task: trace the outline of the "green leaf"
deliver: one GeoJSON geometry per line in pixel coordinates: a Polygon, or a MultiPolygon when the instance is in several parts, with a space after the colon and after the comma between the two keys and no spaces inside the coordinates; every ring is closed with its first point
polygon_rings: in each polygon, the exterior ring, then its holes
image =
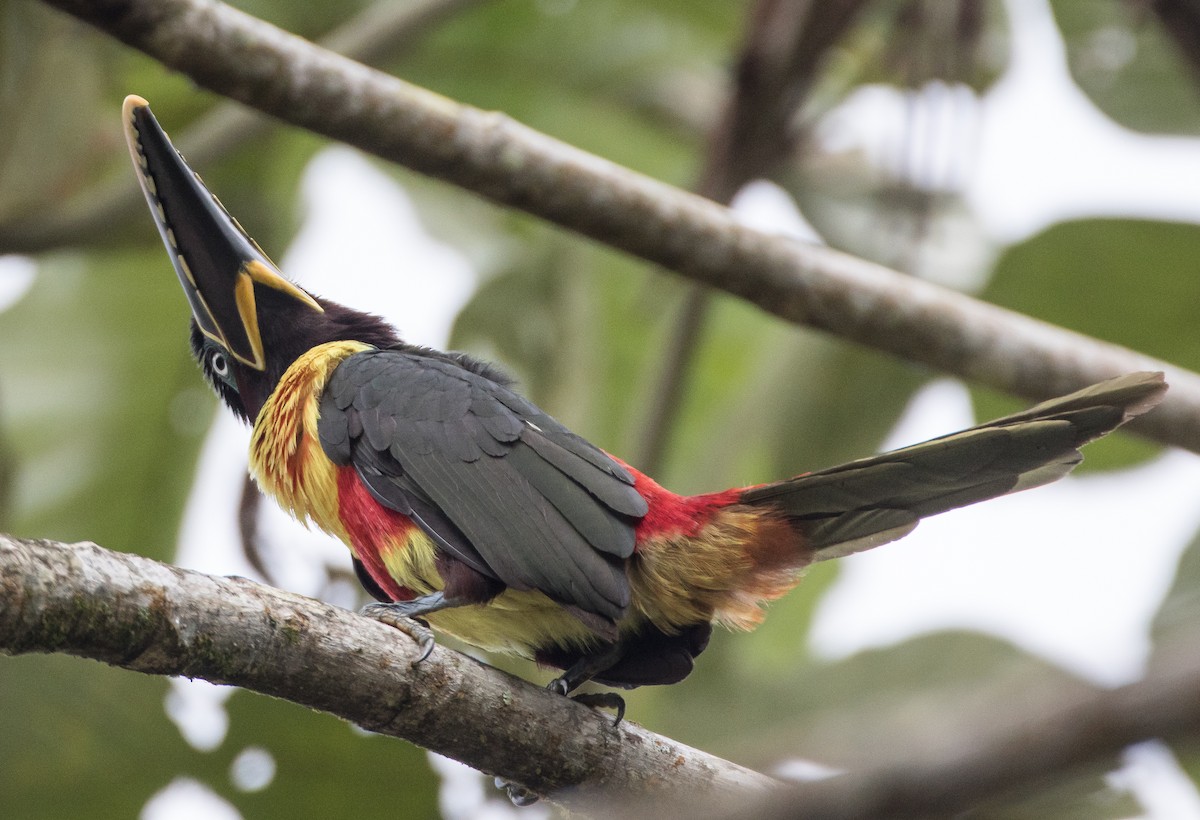
{"type": "Polygon", "coordinates": [[[1175,41],[1168,36],[1158,18],[1148,9],[1139,9],[1136,4],[1116,2],[1078,2],[1074,0],[1052,0],[1053,12],[1066,45],[1069,69],[1075,82],[1104,113],[1124,126],[1141,131],[1195,134],[1200,127],[1200,98],[1197,94],[1195,69],[1188,66],[1175,41]]]}
{"type": "Polygon", "coordinates": [[[1200,619],[1200,532],[1198,532],[1181,557],[1171,588],[1165,597],[1154,619],[1151,632],[1156,647],[1171,643],[1178,634],[1186,635],[1200,619]]]}
{"type": "MultiPolygon", "coordinates": [[[[918,637],[893,646],[864,651],[833,663],[815,664],[754,684],[754,697],[730,699],[718,712],[740,731],[720,736],[720,725],[702,724],[688,731],[681,716],[670,728],[675,736],[767,773],[782,761],[797,757],[840,769],[861,772],[867,760],[905,761],[919,750],[935,753],[960,748],[964,738],[981,742],[990,733],[1029,719],[1025,710],[1048,692],[1066,700],[1093,695],[1094,688],[1004,641],[977,633],[950,631],[918,637]]],[[[1104,774],[1118,764],[1116,758],[1057,779],[1044,790],[1024,789],[1020,793],[978,808],[981,817],[1126,817],[1137,807],[1129,797],[1105,785],[1104,774]]]]}

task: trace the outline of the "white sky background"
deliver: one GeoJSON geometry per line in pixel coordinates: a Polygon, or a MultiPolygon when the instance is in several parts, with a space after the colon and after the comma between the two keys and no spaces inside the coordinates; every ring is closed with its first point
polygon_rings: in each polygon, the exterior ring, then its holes
{"type": "MultiPolygon", "coordinates": [[[[1140,677],[1149,651],[1148,629],[1187,541],[1200,525],[1200,457],[1173,451],[1127,474],[1082,477],[930,519],[900,543],[844,560],[841,575],[818,609],[810,641],[814,651],[831,660],[942,628],[971,628],[999,636],[1101,685],[1118,685],[1140,677]]],[[[1072,83],[1046,0],[1006,0],[1016,29],[1012,66],[978,104],[978,119],[963,137],[950,137],[945,150],[972,164],[966,198],[990,237],[1017,242],[1062,219],[1092,216],[1141,216],[1200,223],[1200,140],[1140,135],[1108,121],[1072,83]]],[[[462,255],[425,235],[407,198],[395,183],[350,149],[332,147],[316,157],[306,173],[302,194],[310,210],[307,223],[281,264],[286,272],[316,293],[390,317],[409,340],[444,348],[453,318],[474,290],[477,278],[462,255]]],[[[233,517],[246,463],[247,431],[222,412],[207,439],[180,536],[179,564],[216,573],[254,575],[240,554],[233,517]]],[[[884,163],[894,156],[906,122],[904,101],[892,89],[872,88],[855,95],[830,121],[839,146],[857,147],[884,163]]],[[[1151,818],[1200,818],[1200,799],[1164,747],[1147,743],[1129,752],[1121,781],[1138,790],[1151,818]]],[[[318,592],[321,562],[346,560],[344,547],[299,527],[271,504],[264,504],[263,528],[268,546],[309,554],[311,561],[274,561],[285,587],[310,595],[318,592]]],[[[971,425],[966,392],[952,381],[939,381],[919,394],[890,438],[889,448],[971,425]]],[[[227,689],[183,681],[173,685],[167,710],[196,748],[215,749],[225,738],[227,689]]],[[[201,783],[181,778],[154,797],[143,812],[143,819],[239,816],[235,810],[201,783]]],[[[446,817],[512,816],[471,773],[438,761],[446,817]]],[[[776,230],[800,231],[777,190],[759,186],[744,201],[743,217],[776,230]]],[[[20,297],[34,277],[27,261],[0,257],[0,310],[20,297]]],[[[249,789],[269,785],[274,763],[267,749],[252,749],[229,777],[249,789]]]]}

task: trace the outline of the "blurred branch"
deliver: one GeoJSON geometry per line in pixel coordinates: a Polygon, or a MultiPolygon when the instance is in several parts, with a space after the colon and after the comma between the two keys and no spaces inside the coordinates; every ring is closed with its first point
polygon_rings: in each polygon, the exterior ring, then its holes
{"type": "Polygon", "coordinates": [[[1007,311],[834,250],[765,234],[739,224],[727,209],[549,138],[498,113],[479,111],[349,60],[213,0],[44,0],[189,75],[197,83],[287,121],[528,212],[756,304],[768,312],[1026,398],[1047,398],[1132,370],[1164,370],[1173,388],[1163,405],[1133,425],[1147,436],[1200,452],[1200,376],[1140,354],[1007,311]]]}
{"type": "Polygon", "coordinates": [[[713,131],[697,192],[711,200],[726,203],[749,181],[766,176],[793,153],[798,132],[796,118],[833,47],[861,15],[872,0],[760,0],[751,10],[747,31],[735,66],[734,89],[713,131]]]}
{"type": "Polygon", "coordinates": [[[269,583],[276,584],[276,578],[267,566],[263,558],[261,533],[258,518],[262,497],[260,490],[250,473],[247,465],[237,511],[237,527],[243,555],[254,570],[269,583]]]}
{"type": "MultiPolygon", "coordinates": [[[[696,190],[701,196],[728,205],[739,190],[752,180],[771,175],[779,164],[795,151],[796,133],[795,120],[829,52],[871,0],[841,0],[822,2],[795,2],[791,0],[760,0],[750,10],[747,31],[737,59],[733,87],[723,111],[710,133],[707,153],[696,190]]],[[[701,283],[690,285],[666,347],[638,453],[640,467],[653,475],[661,471],[663,456],[684,394],[711,303],[712,291],[701,283]]]]}
{"type": "Polygon", "coordinates": [[[139,556],[109,551],[95,545],[17,539],[0,534],[0,653],[58,652],[89,658],[134,671],[160,675],[179,675],[238,686],[333,714],[370,731],[402,738],[529,788],[566,806],[600,805],[604,794],[668,798],[676,792],[742,801],[780,783],[772,779],[664,738],[625,721],[615,728],[611,717],[442,647],[415,667],[419,646],[398,630],[347,611],[238,577],[217,577],[165,565],[139,556]]]}
{"type": "Polygon", "coordinates": [[[1021,701],[1019,713],[976,715],[970,730],[956,729],[954,739],[934,753],[912,745],[894,747],[904,751],[888,765],[774,792],[751,807],[741,803],[737,815],[769,820],[802,817],[808,820],[849,820],[957,816],[990,800],[1021,794],[1026,796],[1063,775],[1090,765],[1106,766],[1125,747],[1153,738],[1194,743],[1200,733],[1200,643],[1193,633],[1160,648],[1151,672],[1141,681],[1066,702],[1057,692],[1033,692],[1021,701]]]}
{"type": "MultiPolygon", "coordinates": [[[[125,158],[120,156],[120,168],[106,180],[70,199],[58,210],[33,214],[0,225],[0,253],[33,253],[94,241],[111,234],[114,225],[144,214],[144,198],[128,171],[125,158]]],[[[412,0],[402,3],[383,0],[362,11],[320,40],[324,47],[369,65],[391,58],[449,18],[488,0],[412,0]]],[[[240,105],[223,101],[195,122],[175,140],[182,153],[197,167],[213,162],[266,135],[280,124],[240,105]]]]}

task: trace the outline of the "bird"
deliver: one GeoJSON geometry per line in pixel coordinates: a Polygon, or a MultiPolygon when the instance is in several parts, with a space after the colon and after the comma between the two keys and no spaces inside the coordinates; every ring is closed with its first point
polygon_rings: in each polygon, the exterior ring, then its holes
{"type": "MultiPolygon", "coordinates": [[[[796,587],[809,564],[877,547],[907,535],[923,517],[1056,481],[1080,463],[1080,447],[1154,407],[1167,391],[1162,372],[1128,373],[990,422],[912,446],[776,481],[696,495],[679,495],[568,429],[525,397],[499,368],[467,355],[409,344],[383,318],[314,295],[288,279],[221,204],[173,146],[144,98],[130,95],[123,104],[123,124],[138,181],[191,309],[190,343],[201,371],[225,406],[252,427],[248,467],[261,489],[297,518],[328,532],[348,545],[359,580],[376,601],[362,611],[418,637],[428,655],[433,629],[484,650],[522,656],[559,671],[549,688],[568,696],[588,680],[616,689],[678,683],[690,674],[715,625],[750,630],[764,618],[764,606],[796,587]]],[[[619,696],[596,702],[624,710],[619,696]]]]}

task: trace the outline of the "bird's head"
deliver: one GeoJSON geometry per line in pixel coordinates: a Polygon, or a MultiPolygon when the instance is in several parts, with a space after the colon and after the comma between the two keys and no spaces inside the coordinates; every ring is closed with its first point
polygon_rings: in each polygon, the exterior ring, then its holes
{"type": "Polygon", "coordinates": [[[130,95],[123,104],[124,129],[139,182],[192,311],[191,347],[206,377],[233,412],[251,423],[289,365],[308,349],[330,341],[353,340],[384,347],[400,342],[396,331],[382,319],[314,296],[287,279],[193,172],[169,140],[144,99],[130,95]]]}

